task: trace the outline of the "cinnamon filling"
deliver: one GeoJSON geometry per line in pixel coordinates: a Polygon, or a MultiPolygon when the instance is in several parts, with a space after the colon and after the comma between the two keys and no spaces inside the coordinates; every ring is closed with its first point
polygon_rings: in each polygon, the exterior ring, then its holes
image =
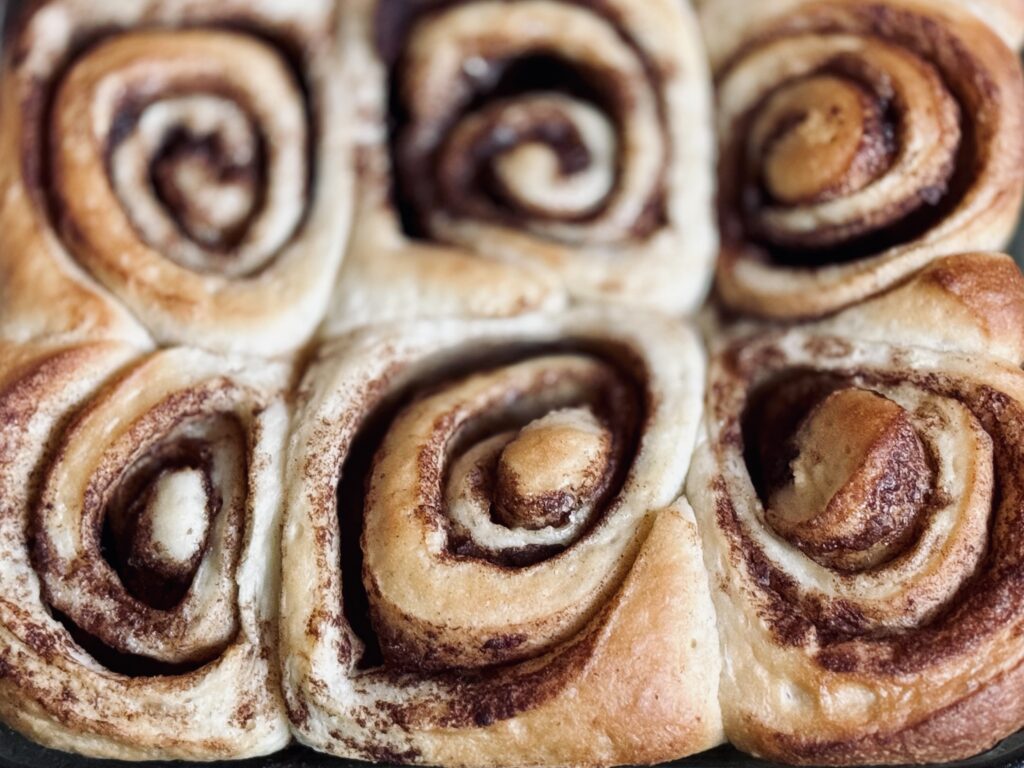
{"type": "Polygon", "coordinates": [[[970,189],[984,155],[982,113],[992,107],[985,74],[976,61],[964,57],[962,44],[952,33],[937,26],[923,26],[911,11],[894,11],[883,34],[866,9],[833,21],[827,8],[799,25],[784,24],[738,55],[718,77],[719,99],[729,109],[731,128],[723,144],[720,171],[722,229],[727,244],[742,255],[787,266],[815,267],[864,259],[918,239],[956,209],[970,189]]]}
{"type": "Polygon", "coordinates": [[[733,471],[723,472],[716,521],[759,589],[765,617],[779,643],[819,649],[823,660],[848,651],[846,663],[858,666],[891,649],[913,648],[917,665],[928,648],[911,640],[932,633],[955,634],[970,615],[980,581],[999,582],[988,545],[993,516],[1017,515],[1016,475],[1006,473],[1006,445],[1014,442],[1019,411],[981,385],[929,371],[918,373],[902,368],[902,361],[870,359],[870,351],[824,338],[811,337],[783,348],[766,338],[735,349],[729,359],[732,368],[710,405],[724,426],[716,451],[733,471]],[[849,654],[865,654],[850,662],[849,654]]]}
{"type": "Polygon", "coordinates": [[[765,520],[780,535],[818,563],[835,570],[854,573],[873,569],[895,559],[912,544],[926,514],[935,482],[928,452],[908,411],[885,396],[842,379],[808,373],[785,378],[756,395],[747,413],[745,431],[748,465],[765,508],[765,520]]]}
{"type": "Polygon", "coordinates": [[[789,480],[769,491],[765,517],[776,530],[818,562],[838,570],[859,571],[877,566],[899,555],[914,534],[934,479],[925,450],[905,410],[886,398],[864,389],[848,388],[835,391],[813,407],[790,440],[790,452],[797,454],[789,463],[789,480]]]}
{"type": "Polygon", "coordinates": [[[215,132],[196,136],[183,130],[170,134],[152,164],[151,174],[154,191],[180,229],[192,240],[208,250],[226,252],[237,246],[259,212],[266,168],[259,143],[250,136],[233,149],[229,138],[215,132]]]}
{"type": "Polygon", "coordinates": [[[594,7],[567,1],[545,7],[544,14],[553,14],[547,33],[526,23],[529,3],[509,5],[484,3],[442,3],[417,12],[395,13],[395,3],[381,3],[376,22],[381,52],[391,66],[392,158],[396,174],[395,202],[407,231],[411,236],[444,240],[460,237],[449,231],[449,221],[491,224],[525,230],[540,238],[572,244],[647,236],[664,222],[663,171],[670,151],[656,75],[640,49],[615,28],[615,20],[594,7]],[[461,55],[457,68],[447,57],[430,55],[435,50],[450,50],[461,55]],[[590,48],[584,50],[579,30],[592,30],[590,48]],[[608,53],[595,47],[607,38],[608,53]]]}
{"type": "Polygon", "coordinates": [[[201,443],[189,442],[157,448],[130,470],[108,505],[104,523],[104,555],[119,574],[127,590],[134,596],[152,607],[166,610],[180,603],[191,584],[207,544],[211,521],[221,509],[218,491],[211,486],[209,449],[201,443]]]}
{"type": "Polygon", "coordinates": [[[831,75],[823,75],[796,83],[773,94],[758,115],[751,133],[748,155],[762,158],[761,183],[772,199],[784,205],[824,202],[862,189],[887,170],[893,156],[892,131],[879,102],[855,82],[831,75]]]}
{"type": "Polygon", "coordinates": [[[60,226],[70,246],[88,265],[102,261],[106,243],[92,219],[102,208],[109,236],[143,252],[150,251],[191,271],[233,278],[252,276],[268,266],[292,238],[304,218],[312,175],[309,156],[311,123],[302,82],[285,53],[251,35],[226,30],[137,31],[101,40],[70,62],[56,86],[47,129],[52,156],[49,185],[60,226]]]}
{"type": "Polygon", "coordinates": [[[56,571],[52,554],[58,545],[41,526],[36,534],[35,560],[53,608],[83,647],[125,674],[174,673],[203,664],[221,653],[238,629],[231,601],[225,600],[235,592],[233,573],[242,544],[245,500],[247,492],[246,439],[241,422],[228,413],[173,413],[188,404],[170,400],[148,412],[134,437],[142,442],[126,452],[127,444],[111,448],[105,465],[97,468],[85,497],[83,521],[95,531],[97,551],[80,554],[75,572],[56,571]],[[155,431],[146,440],[147,426],[155,431]]]}
{"type": "Polygon", "coordinates": [[[417,474],[431,485],[415,491],[428,501],[415,514],[426,514],[445,540],[438,557],[481,561],[502,569],[522,569],[554,557],[598,526],[624,483],[635,451],[643,408],[632,374],[616,363],[588,354],[544,355],[545,349],[508,351],[500,368],[490,369],[484,359],[411,384],[370,417],[348,453],[338,494],[346,618],[365,645],[360,667],[380,666],[438,671],[479,665],[470,658],[481,653],[492,663],[533,654],[536,641],[524,634],[513,642],[492,638],[481,648],[467,647],[460,662],[455,647],[423,651],[417,640],[386,620],[373,604],[379,600],[377,579],[367,567],[366,517],[381,514],[381,479],[394,476],[396,458],[407,454],[402,440],[418,444],[417,474]],[[475,386],[494,377],[493,400],[467,400],[452,410],[467,385],[475,386]],[[431,457],[436,449],[441,464],[436,474],[431,457]],[[500,381],[510,375],[506,390],[500,381]],[[466,378],[466,370],[479,371],[466,378]]]}

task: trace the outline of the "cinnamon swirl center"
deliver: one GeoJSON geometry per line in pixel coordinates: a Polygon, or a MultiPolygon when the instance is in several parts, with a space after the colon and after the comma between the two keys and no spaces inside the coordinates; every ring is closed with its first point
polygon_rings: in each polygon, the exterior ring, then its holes
{"type": "Polygon", "coordinates": [[[878,566],[900,553],[914,534],[934,480],[925,449],[906,410],[889,399],[865,389],[847,388],[834,391],[812,408],[788,443],[795,456],[788,464],[789,478],[769,491],[766,516],[772,527],[819,563],[841,570],[858,571],[878,566]]]}
{"type": "Polygon", "coordinates": [[[821,202],[863,189],[886,169],[892,157],[891,132],[879,103],[864,89],[854,82],[830,75],[805,79],[775,93],[757,116],[751,134],[748,151],[750,157],[761,157],[761,182],[773,199],[784,205],[821,202]]]}
{"type": "Polygon", "coordinates": [[[35,525],[37,565],[49,602],[90,646],[99,643],[112,658],[123,658],[129,670],[137,659],[148,669],[153,662],[174,667],[204,663],[222,652],[239,630],[234,573],[244,542],[245,513],[249,491],[248,441],[243,414],[231,409],[241,391],[215,379],[184,394],[170,395],[133,420],[115,411],[114,401],[99,403],[68,436],[61,459],[47,477],[35,525]],[[117,435],[108,445],[94,440],[84,428],[99,421],[117,435]],[[91,470],[73,473],[72,467],[91,470]]]}
{"type": "Polygon", "coordinates": [[[736,247],[751,248],[781,265],[818,265],[865,258],[916,239],[955,209],[971,186],[975,162],[985,156],[976,125],[989,107],[984,73],[976,70],[977,62],[958,53],[963,44],[948,30],[923,26],[914,13],[894,12],[884,32],[874,29],[869,12],[823,9],[803,25],[783,26],[736,56],[719,78],[720,123],[723,141],[720,174],[724,229],[729,239],[740,238],[736,247]]]}
{"type": "Polygon", "coordinates": [[[481,2],[454,3],[397,20],[382,12],[377,21],[382,37],[400,36],[399,51],[381,51],[392,61],[392,104],[396,126],[391,147],[398,178],[397,199],[411,234],[460,243],[470,236],[459,227],[491,226],[512,228],[551,242],[574,246],[615,242],[650,234],[664,219],[664,175],[671,153],[656,68],[611,14],[604,15],[601,8],[570,2],[481,2]]]}
{"type": "MultiPolygon", "coordinates": [[[[613,531],[640,513],[630,502],[637,492],[632,479],[646,400],[626,362],[586,352],[537,350],[521,352],[517,361],[431,385],[416,384],[411,401],[389,414],[367,466],[342,470],[368,473],[368,480],[348,480],[366,489],[361,501],[360,556],[364,597],[353,596],[351,608],[365,599],[372,631],[365,639],[378,647],[386,665],[425,670],[467,669],[526,659],[572,636],[592,615],[595,597],[609,581],[607,573],[627,565],[635,534],[615,535],[613,531]],[[557,572],[580,567],[578,561],[601,563],[566,589],[554,587],[557,572]]],[[[348,503],[349,486],[343,481],[338,498],[348,503]]]]}
{"type": "Polygon", "coordinates": [[[769,373],[750,393],[742,409],[742,460],[756,499],[745,511],[746,548],[751,564],[787,605],[800,607],[800,616],[816,628],[821,639],[882,635],[925,624],[936,617],[973,575],[985,556],[985,523],[993,505],[993,443],[974,412],[956,397],[918,382],[838,370],[811,370],[796,365],[769,373]]]}
{"type": "Polygon", "coordinates": [[[113,243],[129,243],[132,248],[169,260],[189,270],[232,278],[248,277],[269,265],[294,235],[305,213],[310,171],[307,153],[310,131],[304,92],[288,61],[272,47],[245,34],[203,30],[134,32],[104,40],[75,59],[56,89],[50,127],[53,156],[53,195],[68,241],[88,264],[113,243]]]}

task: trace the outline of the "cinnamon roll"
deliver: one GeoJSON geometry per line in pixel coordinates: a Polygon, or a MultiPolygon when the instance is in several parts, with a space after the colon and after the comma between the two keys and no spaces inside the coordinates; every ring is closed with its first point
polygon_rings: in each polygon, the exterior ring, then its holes
{"type": "Polygon", "coordinates": [[[266,754],[282,748],[290,738],[274,662],[281,469],[287,425],[283,394],[289,372],[273,364],[252,365],[182,348],[138,358],[134,349],[117,341],[67,346],[4,344],[0,352],[0,587],[0,718],[43,745],[90,755],[124,759],[221,759],[266,754]]]}
{"type": "Polygon", "coordinates": [[[453,315],[505,316],[561,306],[568,297],[627,303],[672,312],[693,309],[704,296],[716,239],[712,223],[709,89],[697,25],[688,4],[673,0],[578,2],[571,0],[461,0],[452,4],[426,0],[354,0],[343,5],[344,45],[361,86],[358,146],[359,203],[354,232],[328,325],[329,331],[382,318],[453,315]]]}
{"type": "Polygon", "coordinates": [[[1004,248],[1016,224],[1024,183],[1024,81],[1016,54],[983,19],[1010,10],[1010,4],[909,0],[858,2],[851,0],[798,0],[753,4],[731,0],[704,0],[701,11],[716,82],[720,153],[720,216],[723,240],[717,275],[718,291],[727,307],[743,313],[781,319],[816,317],[832,313],[899,283],[937,257],[964,251],[1004,248]],[[978,16],[969,9],[988,9],[978,16]]]}
{"type": "Polygon", "coordinates": [[[1024,726],[1024,594],[1019,530],[1024,513],[1024,378],[1020,338],[1003,348],[1004,360],[979,350],[981,331],[1019,317],[1024,301],[1019,275],[1001,303],[993,286],[965,288],[980,277],[949,262],[902,290],[907,308],[934,300],[953,310],[946,322],[958,323],[957,310],[976,318],[959,351],[951,344],[915,347],[916,328],[905,338],[890,324],[890,342],[863,340],[872,312],[846,316],[847,323],[763,333],[731,344],[712,361],[707,409],[708,442],[698,449],[687,487],[701,531],[723,652],[720,699],[727,738],[745,751],[786,763],[827,765],[941,763],[978,754],[1024,726]]]}
{"type": "Polygon", "coordinates": [[[11,39],[3,81],[0,183],[6,193],[0,209],[0,298],[6,309],[0,327],[8,338],[75,331],[85,336],[138,338],[138,327],[108,297],[115,297],[160,343],[186,343],[215,349],[279,354],[303,345],[323,317],[347,232],[351,199],[348,124],[332,35],[333,3],[323,0],[297,5],[280,0],[185,3],[175,1],[51,0],[38,4],[11,39]]]}
{"type": "Polygon", "coordinates": [[[661,761],[708,748],[722,739],[717,696],[718,654],[711,605],[691,511],[679,495],[695,437],[703,375],[702,356],[694,335],[683,326],[654,318],[574,313],[552,320],[425,322],[356,333],[316,360],[302,383],[288,455],[281,620],[285,696],[296,737],[314,748],[357,759],[453,766],[520,765],[598,765],[661,761]]]}

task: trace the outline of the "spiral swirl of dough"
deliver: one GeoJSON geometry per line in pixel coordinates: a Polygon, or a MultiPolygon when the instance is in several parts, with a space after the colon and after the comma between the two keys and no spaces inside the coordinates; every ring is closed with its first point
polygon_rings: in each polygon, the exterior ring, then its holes
{"type": "Polygon", "coordinates": [[[6,585],[0,603],[0,679],[4,719],[46,745],[90,755],[131,759],[218,759],[264,754],[280,749],[290,739],[272,659],[277,581],[279,471],[287,420],[282,393],[288,373],[275,364],[248,371],[243,363],[189,350],[164,350],[130,363],[135,350],[113,343],[63,347],[32,345],[4,349],[5,371],[0,407],[5,426],[0,444],[0,577],[6,585]]]}
{"type": "Polygon", "coordinates": [[[717,657],[710,604],[688,506],[676,500],[694,439],[702,373],[701,355],[690,331],[651,317],[625,318],[577,312],[559,320],[412,325],[361,334],[317,362],[307,374],[290,452],[284,551],[283,632],[286,697],[299,740],[342,756],[457,765],[611,762],[666,759],[715,743],[720,737],[714,696],[717,657]],[[597,741],[558,722],[599,720],[607,738],[597,741]],[[627,680],[610,649],[635,643],[642,633],[627,680]],[[672,592],[646,589],[655,583],[676,585],[672,592]]]}
{"type": "Polygon", "coordinates": [[[721,296],[729,307],[749,314],[788,319],[826,315],[891,287],[936,258],[963,251],[1003,248],[1013,232],[1024,184],[1024,82],[1016,54],[980,19],[948,2],[811,0],[769,6],[718,29],[717,24],[735,3],[711,0],[701,4],[716,69],[723,243],[717,277],[721,296]]]}
{"type": "MultiPolygon", "coordinates": [[[[285,12],[279,0],[187,6],[167,0],[129,5],[53,0],[30,15],[12,44],[27,51],[6,72],[7,97],[20,105],[4,112],[9,131],[3,146],[14,202],[4,207],[2,250],[18,254],[6,268],[13,301],[19,302],[34,268],[50,274],[51,289],[105,299],[101,286],[130,311],[160,344],[183,343],[230,352],[280,354],[306,342],[322,318],[347,235],[350,208],[349,115],[341,110],[340,82],[327,76],[335,66],[333,43],[326,30],[333,11],[323,0],[285,12]],[[77,262],[98,286],[77,272],[69,261],[77,262]]],[[[78,312],[62,320],[65,309],[37,319],[38,307],[25,308],[17,317],[42,323],[47,332],[77,332],[83,316],[114,336],[113,319],[96,318],[79,295],[78,312]]]]}
{"type": "Polygon", "coordinates": [[[741,748],[785,762],[827,764],[938,762],[975,755],[1024,725],[1019,695],[1023,659],[1019,527],[1024,511],[1021,469],[1024,465],[1024,377],[1017,367],[981,357],[861,342],[799,330],[740,341],[717,357],[711,373],[710,442],[700,450],[687,487],[703,533],[725,656],[721,696],[728,737],[741,748]]]}
{"type": "Polygon", "coordinates": [[[510,4],[493,0],[468,0],[436,6],[426,2],[358,0],[347,8],[355,70],[366,80],[379,77],[364,109],[374,122],[361,131],[362,202],[349,261],[343,269],[338,327],[361,318],[450,314],[454,305],[473,315],[507,316],[569,297],[608,299],[679,313],[695,307],[705,295],[716,237],[712,225],[710,95],[695,22],[688,5],[665,0],[639,4],[613,0],[590,4],[561,0],[527,0],[510,4]],[[416,272],[418,292],[405,287],[409,270],[416,272]],[[390,132],[379,131],[380,122],[394,127],[390,132]]]}

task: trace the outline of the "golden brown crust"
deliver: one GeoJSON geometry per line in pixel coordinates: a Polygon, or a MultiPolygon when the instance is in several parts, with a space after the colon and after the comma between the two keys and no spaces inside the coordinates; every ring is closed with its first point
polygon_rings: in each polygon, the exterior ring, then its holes
{"type": "Polygon", "coordinates": [[[922,282],[931,284],[944,295],[957,300],[972,317],[979,318],[985,331],[994,339],[1002,340],[1020,349],[1020,335],[1024,332],[1024,277],[1012,259],[1002,255],[966,254],[939,260],[921,274],[922,282]]]}
{"type": "Polygon", "coordinates": [[[996,356],[1017,363],[1024,362],[1024,276],[1009,255],[989,253],[968,253],[937,259],[903,284],[814,325],[823,332],[843,336],[944,350],[956,350],[996,356]]]}
{"type": "Polygon", "coordinates": [[[1024,84],[1017,56],[985,23],[958,4],[917,0],[861,3],[850,0],[798,0],[738,8],[733,0],[707,0],[702,6],[719,98],[720,202],[723,242],[718,270],[718,292],[728,308],[741,313],[779,319],[815,318],[835,312],[896,285],[936,258],[963,250],[1004,248],[1015,225],[1024,186],[1024,84]],[[803,197],[788,199],[786,163],[802,161],[814,157],[815,177],[802,180],[803,197]]]}
{"type": "Polygon", "coordinates": [[[289,738],[272,659],[275,577],[267,565],[276,561],[278,538],[275,497],[286,419],[280,392],[288,373],[265,363],[259,373],[243,372],[239,363],[188,350],[165,351],[139,359],[137,350],[118,342],[81,345],[30,344],[0,347],[0,422],[0,575],[5,586],[0,605],[0,718],[44,745],[89,755],[125,759],[218,759],[264,754],[281,748],[289,738]],[[175,513],[153,520],[144,542],[123,535],[136,499],[148,493],[175,513]],[[145,567],[145,548],[159,542],[192,561],[184,578],[145,567]],[[153,480],[184,475],[203,476],[202,515],[191,515],[178,486],[153,480]],[[198,558],[181,548],[184,521],[194,520],[198,558]],[[179,597],[165,604],[174,589],[179,597]]]}
{"type": "Polygon", "coordinates": [[[456,766],[508,764],[535,765],[653,764],[710,748],[721,741],[720,720],[714,695],[718,666],[711,608],[705,589],[706,577],[699,555],[699,540],[688,504],[681,502],[659,514],[622,588],[585,634],[593,634],[587,658],[579,660],[573,678],[552,698],[518,716],[487,727],[441,735],[428,741],[438,763],[456,766]],[[687,652],[666,652],[665,639],[687,652]],[[622,661],[630,658],[630,674],[623,676],[622,661]],[[596,730],[605,744],[594,745],[596,730]]]}
{"type": "Polygon", "coordinates": [[[250,3],[184,4],[163,0],[133,3],[56,0],[35,4],[9,42],[3,85],[3,140],[0,151],[5,197],[0,213],[0,274],[6,312],[0,323],[6,336],[23,338],[50,332],[139,339],[141,332],[126,309],[161,343],[188,343],[217,349],[278,354],[303,346],[323,316],[347,234],[350,197],[349,137],[330,29],[335,13],[327,0],[296,6],[275,0],[250,3]]]}
{"type": "Polygon", "coordinates": [[[677,313],[695,308],[705,293],[716,239],[712,223],[710,100],[696,22],[686,3],[656,0],[640,4],[614,0],[585,4],[555,0],[531,0],[511,5],[490,0],[463,0],[437,9],[425,0],[400,4],[369,0],[343,3],[342,34],[347,63],[359,85],[358,207],[353,235],[327,325],[329,333],[369,322],[397,318],[461,315],[499,317],[559,308],[572,298],[639,305],[677,313]]]}
{"type": "Polygon", "coordinates": [[[763,742],[752,741],[750,749],[755,752],[781,755],[778,759],[795,764],[851,765],[869,763],[904,764],[911,760],[916,763],[943,763],[951,761],[951,755],[972,755],[1015,733],[1024,721],[1024,665],[1019,665],[987,685],[908,728],[882,735],[874,734],[848,740],[822,743],[803,738],[780,738],[766,735],[763,742]],[[979,723],[983,724],[987,739],[979,739],[979,723]]]}
{"type": "Polygon", "coordinates": [[[694,436],[702,357],[689,331],[654,318],[582,311],[559,318],[412,324],[356,334],[317,361],[305,376],[289,453],[283,569],[282,628],[284,683],[293,727],[300,741],[341,756],[397,762],[474,766],[657,762],[708,748],[721,739],[715,688],[719,655],[692,522],[684,502],[664,513],[679,491],[694,436]],[[515,505],[517,497],[499,484],[500,467],[522,470],[541,461],[559,469],[545,474],[552,487],[530,486],[528,507],[543,498],[562,513],[541,528],[526,509],[527,525],[504,524],[490,515],[491,504],[515,505]],[[567,433],[597,436],[599,446],[588,461],[571,461],[550,443],[567,433]]]}

